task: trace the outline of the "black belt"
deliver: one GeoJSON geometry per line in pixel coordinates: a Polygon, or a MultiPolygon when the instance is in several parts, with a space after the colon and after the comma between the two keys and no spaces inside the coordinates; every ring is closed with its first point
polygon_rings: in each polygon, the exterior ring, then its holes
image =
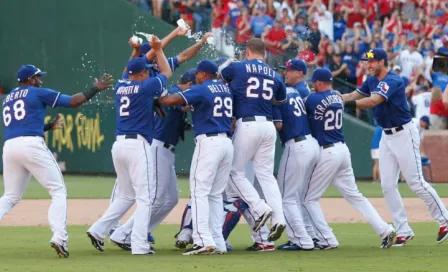
{"type": "MultiPolygon", "coordinates": [[[[242,122],[247,122],[256,121],[256,120],[255,116],[247,116],[249,117],[244,117],[242,118],[242,122]]],[[[268,117],[266,117],[267,122],[268,121],[272,121],[272,118],[268,117]]]]}
{"type": "Polygon", "coordinates": [[[294,142],[300,142],[306,140],[306,137],[304,136],[297,136],[299,137],[295,137],[293,138],[294,142]]]}
{"type": "Polygon", "coordinates": [[[173,153],[175,152],[175,147],[169,144],[165,143],[164,142],[163,147],[167,149],[173,153]]]}
{"type": "MultiPolygon", "coordinates": [[[[385,134],[388,135],[392,135],[394,132],[392,129],[384,129],[385,134]]],[[[395,132],[399,132],[400,131],[404,129],[404,127],[403,126],[399,126],[395,128],[395,132]]]]}
{"type": "Polygon", "coordinates": [[[136,134],[128,134],[124,135],[125,137],[125,139],[137,139],[138,137],[138,135],[136,134]]]}
{"type": "Polygon", "coordinates": [[[334,145],[332,142],[331,144],[323,145],[322,148],[325,149],[332,147],[334,147],[334,145]]]}
{"type": "MultiPolygon", "coordinates": [[[[205,133],[206,137],[212,137],[217,136],[221,133],[206,133],[206,135],[205,133]]],[[[231,135],[229,133],[225,133],[227,134],[227,137],[231,138],[231,135]]]]}

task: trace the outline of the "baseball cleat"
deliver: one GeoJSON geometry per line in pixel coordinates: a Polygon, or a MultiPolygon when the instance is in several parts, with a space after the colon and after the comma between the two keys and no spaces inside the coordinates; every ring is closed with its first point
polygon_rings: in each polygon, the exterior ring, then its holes
{"type": "Polygon", "coordinates": [[[229,252],[233,251],[233,248],[227,240],[226,243],[226,248],[228,252],[229,252]]]}
{"type": "Polygon", "coordinates": [[[303,248],[298,245],[293,243],[294,242],[289,241],[288,242],[277,247],[277,250],[288,251],[297,251],[299,250],[310,251],[314,250],[314,247],[309,249],[307,249],[303,248]]]}
{"type": "Polygon", "coordinates": [[[188,246],[187,245],[191,244],[191,241],[187,241],[179,240],[175,242],[175,247],[179,249],[184,249],[188,246]]]}
{"type": "Polygon", "coordinates": [[[147,241],[151,244],[155,244],[155,240],[154,235],[153,237],[151,233],[148,233],[147,237],[147,241]]]}
{"type": "Polygon", "coordinates": [[[337,244],[336,246],[329,245],[325,245],[317,244],[317,248],[316,246],[315,249],[320,250],[329,250],[336,249],[338,248],[337,244]]]}
{"type": "Polygon", "coordinates": [[[211,246],[209,247],[205,247],[197,245],[194,245],[193,247],[187,250],[183,253],[184,256],[195,255],[209,255],[215,252],[215,247],[211,246]]]}
{"type": "Polygon", "coordinates": [[[120,243],[111,239],[110,238],[110,242],[115,245],[126,251],[130,251],[131,249],[131,244],[129,243],[120,243]]]}
{"type": "Polygon", "coordinates": [[[91,241],[92,244],[98,251],[103,252],[104,250],[104,242],[101,241],[93,236],[91,233],[87,232],[88,237],[92,240],[91,241]]]}
{"type": "Polygon", "coordinates": [[[319,244],[318,244],[320,240],[316,238],[311,239],[313,240],[314,246],[315,249],[319,247],[319,244]]]}
{"type": "Polygon", "coordinates": [[[412,235],[410,236],[399,236],[397,237],[395,243],[391,246],[396,247],[403,247],[409,240],[413,240],[414,236],[412,235]]]}
{"type": "Polygon", "coordinates": [[[278,240],[281,236],[283,232],[286,228],[286,225],[282,224],[275,224],[271,229],[268,237],[268,241],[270,241],[270,242],[278,240]]]}
{"type": "Polygon", "coordinates": [[[175,247],[181,249],[185,249],[188,245],[193,244],[192,235],[192,230],[187,228],[185,228],[175,235],[176,240],[177,239],[175,243],[175,247]]]}
{"type": "Polygon", "coordinates": [[[443,226],[445,227],[440,227],[439,234],[438,232],[437,242],[438,244],[442,243],[446,240],[448,239],[448,226],[443,226]]]}
{"type": "Polygon", "coordinates": [[[394,241],[394,239],[396,235],[395,231],[393,231],[383,239],[380,247],[381,249],[385,249],[389,248],[393,245],[394,241]]]}
{"type": "Polygon", "coordinates": [[[270,208],[268,211],[264,213],[261,217],[256,220],[253,229],[254,232],[258,232],[265,224],[269,218],[271,218],[273,212],[270,208]]]}
{"type": "Polygon", "coordinates": [[[256,243],[256,241],[253,245],[245,249],[245,251],[258,251],[262,252],[267,251],[274,251],[275,249],[275,245],[267,245],[260,243],[256,243]]]}
{"type": "Polygon", "coordinates": [[[60,258],[65,257],[63,258],[68,258],[69,256],[68,248],[66,246],[58,244],[59,243],[54,242],[50,242],[50,246],[55,249],[57,254],[58,254],[60,258]]]}

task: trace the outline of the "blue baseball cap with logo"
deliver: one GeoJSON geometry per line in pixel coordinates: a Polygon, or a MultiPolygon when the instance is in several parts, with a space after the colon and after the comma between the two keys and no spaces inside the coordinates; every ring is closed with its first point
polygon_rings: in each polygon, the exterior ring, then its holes
{"type": "Polygon", "coordinates": [[[330,82],[334,79],[330,70],[326,68],[318,68],[314,70],[311,81],[314,82],[319,81],[326,82],[330,82]]]}
{"type": "Polygon", "coordinates": [[[424,121],[427,125],[427,127],[431,126],[430,120],[428,116],[425,115],[421,117],[420,120],[420,121],[424,121]]]}
{"type": "Polygon", "coordinates": [[[42,76],[48,73],[42,71],[38,68],[33,65],[24,65],[18,70],[17,75],[17,81],[20,82],[25,81],[34,76],[42,76]]]}
{"type": "Polygon", "coordinates": [[[206,59],[207,60],[202,60],[198,65],[196,69],[198,73],[199,72],[203,72],[211,74],[217,74],[218,70],[218,67],[216,63],[210,60],[206,59]]]}
{"type": "Polygon", "coordinates": [[[295,59],[291,59],[286,62],[285,66],[280,66],[281,69],[291,70],[298,71],[302,71],[305,75],[307,72],[307,67],[306,63],[302,60],[295,59]]]}
{"type": "Polygon", "coordinates": [[[183,73],[180,79],[180,83],[183,84],[190,82],[192,82],[192,84],[196,84],[195,76],[196,72],[196,69],[194,68],[192,68],[183,73]]]}
{"type": "Polygon", "coordinates": [[[143,42],[140,47],[139,54],[140,57],[144,56],[148,52],[151,50],[151,47],[149,43],[147,42],[143,42]]]}
{"type": "Polygon", "coordinates": [[[127,71],[129,75],[137,74],[145,70],[148,70],[151,66],[152,65],[148,65],[146,61],[146,58],[140,57],[139,58],[135,58],[129,61],[126,67],[127,67],[127,71]]]}
{"type": "Polygon", "coordinates": [[[365,55],[361,57],[361,60],[365,61],[374,60],[380,61],[381,60],[385,60],[386,64],[388,60],[388,56],[385,50],[379,48],[375,48],[368,51],[365,55]]]}

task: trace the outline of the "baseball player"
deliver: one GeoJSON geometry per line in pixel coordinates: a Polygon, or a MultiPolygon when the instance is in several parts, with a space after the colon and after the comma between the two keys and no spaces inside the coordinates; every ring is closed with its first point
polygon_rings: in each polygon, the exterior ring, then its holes
{"type": "Polygon", "coordinates": [[[352,167],[350,153],[348,148],[345,144],[345,140],[342,131],[344,103],[340,95],[332,90],[332,74],[330,70],[323,68],[318,68],[313,72],[312,79],[316,92],[309,95],[305,103],[306,110],[309,117],[312,133],[317,140],[321,149],[318,161],[314,169],[308,185],[305,185],[304,202],[305,208],[311,219],[317,233],[323,238],[317,244],[323,249],[330,249],[337,248],[339,244],[332,230],[326,221],[319,204],[320,199],[330,184],[334,185],[336,188],[349,203],[363,215],[367,221],[382,239],[381,248],[389,248],[393,243],[395,236],[395,230],[383,220],[372,205],[359,191],[356,185],[352,167]]]}
{"type": "Polygon", "coordinates": [[[314,243],[311,236],[307,232],[302,215],[302,199],[304,186],[310,180],[312,172],[317,162],[320,150],[316,139],[311,135],[311,131],[304,103],[300,92],[304,93],[305,98],[309,95],[309,91],[304,81],[296,82],[307,73],[306,63],[301,60],[292,59],[286,63],[286,81],[287,85],[295,87],[287,87],[287,103],[274,108],[274,123],[279,133],[284,148],[280,163],[278,177],[278,182],[283,201],[283,208],[287,225],[288,242],[278,247],[281,250],[314,250],[314,243]]]}
{"type": "Polygon", "coordinates": [[[120,189],[115,193],[115,198],[108,209],[101,218],[90,227],[87,233],[94,247],[100,251],[104,251],[104,240],[113,224],[126,213],[135,201],[136,207],[131,238],[132,254],[136,255],[147,254],[155,254],[147,242],[148,225],[152,202],[155,192],[153,161],[151,149],[149,143],[149,135],[153,128],[153,114],[151,106],[153,98],[160,95],[166,87],[167,80],[173,75],[161,47],[161,42],[154,36],[152,42],[152,46],[156,52],[159,60],[161,75],[149,78],[148,66],[145,60],[141,58],[132,59],[127,66],[127,71],[129,75],[129,80],[120,80],[115,88],[116,116],[117,120],[116,139],[112,148],[112,155],[115,169],[117,173],[117,185],[120,189]]]}
{"type": "Polygon", "coordinates": [[[164,96],[159,99],[160,104],[165,106],[182,105],[190,105],[193,109],[192,113],[196,145],[192,160],[190,175],[190,184],[193,226],[193,247],[185,251],[183,255],[209,254],[214,252],[222,254],[227,252],[225,241],[222,235],[222,213],[223,193],[227,185],[233,157],[233,147],[230,139],[233,104],[232,95],[227,85],[217,81],[216,76],[219,67],[213,61],[203,60],[198,64],[196,72],[196,85],[184,92],[172,95],[164,96]]]}
{"type": "Polygon", "coordinates": [[[265,46],[262,40],[254,38],[248,42],[246,52],[246,60],[241,62],[226,61],[220,68],[220,73],[222,77],[229,85],[235,97],[234,105],[236,122],[233,142],[235,151],[231,174],[231,184],[241,197],[248,205],[251,213],[255,219],[254,231],[258,231],[272,215],[272,225],[268,241],[278,240],[286,227],[282,209],[281,196],[277,182],[273,174],[276,136],[276,131],[272,119],[272,105],[278,103],[286,102],[286,93],[285,86],[273,69],[262,61],[265,54],[265,46]],[[245,167],[250,160],[253,164],[255,173],[266,199],[267,204],[262,200],[252,184],[245,175],[245,167]]]}
{"type": "Polygon", "coordinates": [[[415,236],[407,221],[407,218],[397,184],[398,176],[401,170],[411,190],[424,201],[432,217],[439,223],[440,227],[436,242],[441,243],[448,238],[448,211],[435,190],[425,181],[422,172],[421,158],[419,149],[420,139],[416,126],[412,123],[412,119],[405,95],[405,87],[401,78],[387,69],[388,59],[386,52],[381,49],[373,49],[366,53],[362,60],[368,61],[368,69],[371,76],[367,79],[359,89],[349,94],[343,95],[346,106],[355,107],[359,109],[372,108],[377,123],[383,128],[383,132],[379,147],[380,155],[379,163],[382,189],[386,202],[391,213],[398,236],[394,246],[403,246],[415,236]]]}
{"type": "Polygon", "coordinates": [[[77,107],[88,101],[99,92],[111,87],[112,77],[104,74],[100,80],[95,79],[95,85],[86,91],[70,96],[54,90],[42,87],[41,77],[47,74],[33,65],[23,65],[17,73],[17,80],[20,86],[13,89],[6,97],[3,102],[3,114],[5,143],[3,149],[3,161],[4,194],[0,199],[0,219],[16,205],[22,197],[32,175],[41,185],[47,189],[52,199],[48,215],[49,224],[53,233],[50,243],[60,257],[69,257],[67,245],[68,235],[66,229],[67,212],[66,189],[61,171],[52,154],[46,145],[44,138],[44,131],[53,128],[54,124],[44,126],[45,107],[61,107],[70,108],[77,107]]]}

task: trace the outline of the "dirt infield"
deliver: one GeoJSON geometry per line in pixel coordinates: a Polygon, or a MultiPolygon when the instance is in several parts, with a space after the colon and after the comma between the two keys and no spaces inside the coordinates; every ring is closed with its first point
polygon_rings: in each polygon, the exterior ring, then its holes
{"type": "MultiPolygon", "coordinates": [[[[6,215],[0,223],[0,226],[48,226],[47,218],[48,208],[50,204],[50,200],[22,200],[13,210],[12,212],[6,215]]],[[[89,225],[99,218],[109,205],[109,200],[103,199],[93,200],[69,200],[68,205],[68,225],[89,225]]],[[[354,223],[365,222],[363,217],[343,199],[335,198],[322,199],[321,204],[328,222],[354,223]]],[[[404,199],[405,206],[410,222],[423,222],[432,220],[422,200],[415,198],[404,199]]],[[[175,208],[164,221],[165,224],[179,224],[183,210],[188,201],[183,198],[175,208]]],[[[374,198],[369,199],[381,215],[386,221],[391,221],[391,217],[386,206],[385,200],[381,198],[374,198]]],[[[442,200],[448,207],[448,197],[442,200]]],[[[125,217],[127,219],[134,210],[133,208],[125,217]]]]}

